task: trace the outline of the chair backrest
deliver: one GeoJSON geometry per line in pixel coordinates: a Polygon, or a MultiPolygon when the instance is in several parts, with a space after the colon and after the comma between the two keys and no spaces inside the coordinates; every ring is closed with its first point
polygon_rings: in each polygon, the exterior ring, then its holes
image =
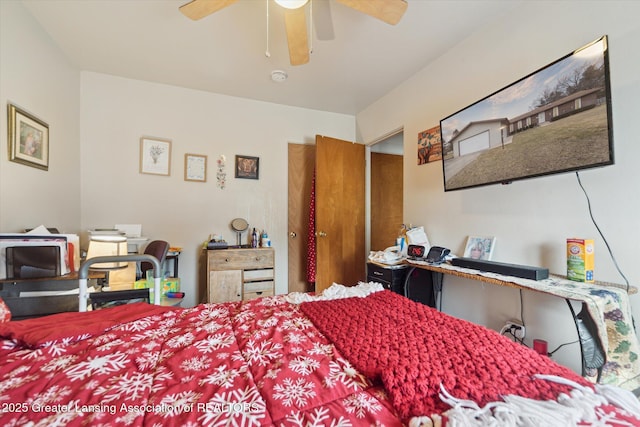
{"type": "MultiPolygon", "coordinates": [[[[161,265],[164,262],[170,246],[168,242],[161,240],[154,240],[149,243],[145,249],[144,254],[151,255],[158,259],[161,265]]],[[[146,262],[141,262],[140,265],[141,277],[142,279],[146,278],[146,271],[153,269],[153,264],[146,262]]]]}

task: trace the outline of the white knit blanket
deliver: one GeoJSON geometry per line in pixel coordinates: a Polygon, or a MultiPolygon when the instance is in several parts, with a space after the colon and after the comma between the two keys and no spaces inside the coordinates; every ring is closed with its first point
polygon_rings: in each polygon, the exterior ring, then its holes
{"type": "Polygon", "coordinates": [[[304,302],[339,299],[341,298],[358,297],[362,297],[363,298],[373,293],[384,290],[384,287],[380,283],[374,282],[364,283],[366,282],[359,282],[359,285],[348,287],[340,284],[334,283],[328,288],[318,295],[313,295],[306,293],[295,292],[287,294],[286,297],[287,301],[293,304],[300,304],[304,302]]]}

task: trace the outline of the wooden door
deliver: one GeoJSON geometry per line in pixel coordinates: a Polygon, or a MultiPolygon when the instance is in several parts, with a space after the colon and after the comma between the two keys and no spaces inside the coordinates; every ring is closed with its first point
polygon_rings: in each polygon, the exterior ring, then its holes
{"type": "Polygon", "coordinates": [[[366,278],[365,243],[365,149],[364,145],[322,136],[316,136],[316,249],[317,253],[316,280],[316,292],[321,292],[334,282],[346,285],[353,285],[366,278]]]}
{"type": "Polygon", "coordinates": [[[307,281],[306,275],[310,201],[313,174],[315,166],[315,155],[316,149],[315,145],[288,144],[288,231],[289,235],[288,242],[288,292],[307,292],[315,290],[307,281]]]}
{"type": "Polygon", "coordinates": [[[403,155],[397,155],[371,152],[371,251],[380,251],[390,246],[394,245],[403,221],[403,155]]]}

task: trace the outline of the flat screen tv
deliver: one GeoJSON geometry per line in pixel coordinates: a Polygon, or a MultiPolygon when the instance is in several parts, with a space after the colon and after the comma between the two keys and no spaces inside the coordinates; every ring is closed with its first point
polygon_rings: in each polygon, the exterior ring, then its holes
{"type": "Polygon", "coordinates": [[[607,37],[603,36],[588,45],[576,50],[504,88],[441,120],[440,127],[443,150],[444,190],[449,191],[499,183],[505,184],[516,180],[613,164],[613,142],[607,37]]]}

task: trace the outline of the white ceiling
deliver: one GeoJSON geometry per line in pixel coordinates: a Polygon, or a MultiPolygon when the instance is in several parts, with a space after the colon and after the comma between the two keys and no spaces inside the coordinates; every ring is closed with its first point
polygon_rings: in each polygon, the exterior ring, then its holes
{"type": "Polygon", "coordinates": [[[497,0],[409,0],[407,12],[398,25],[392,26],[329,0],[313,0],[317,11],[328,4],[331,14],[319,23],[333,26],[334,39],[322,41],[313,36],[313,51],[309,64],[294,67],[289,64],[282,10],[270,0],[269,59],[265,54],[267,47],[267,0],[242,0],[199,21],[193,21],[182,15],[177,8],[188,0],[23,0],[23,2],[70,60],[79,69],[305,108],[355,115],[481,27],[489,25],[521,1],[497,0]],[[289,77],[284,83],[274,83],[270,77],[272,70],[285,70],[289,77]]]}

